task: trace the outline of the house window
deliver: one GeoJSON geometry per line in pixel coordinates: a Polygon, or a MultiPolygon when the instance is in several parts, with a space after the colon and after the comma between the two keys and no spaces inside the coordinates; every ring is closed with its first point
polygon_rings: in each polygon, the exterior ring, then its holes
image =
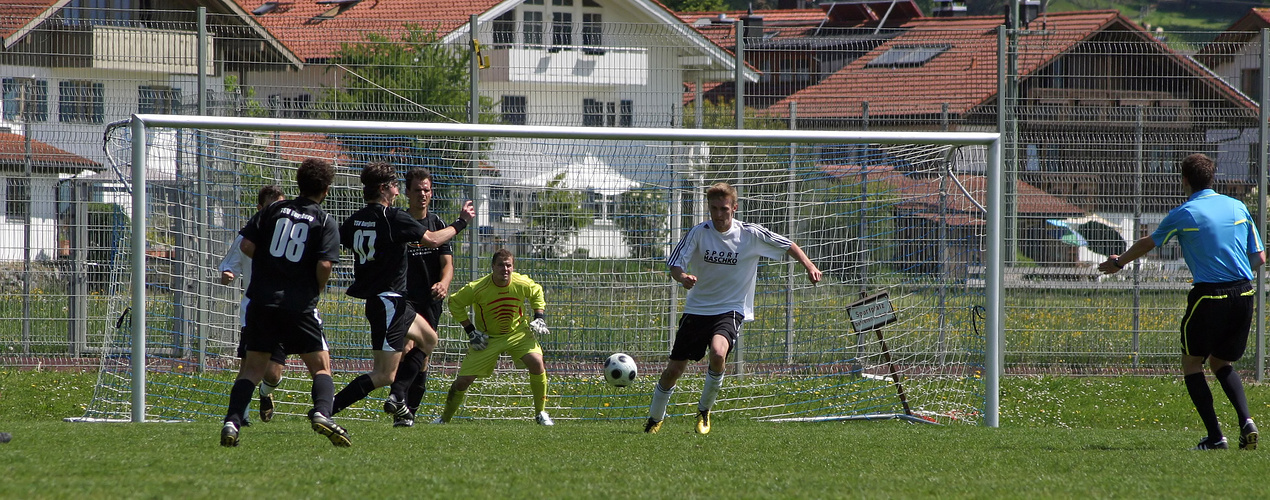
{"type": "Polygon", "coordinates": [[[552,0],[552,6],[574,6],[574,0],[552,0]]]}
{"type": "Polygon", "coordinates": [[[104,84],[87,81],[61,81],[59,85],[59,121],[69,123],[90,123],[99,124],[103,122],[104,112],[104,84]]]}
{"type": "Polygon", "coordinates": [[[502,111],[502,119],[504,124],[522,125],[526,125],[526,118],[527,98],[524,96],[503,96],[501,105],[502,111]]]}
{"type": "Polygon", "coordinates": [[[543,13],[536,11],[524,11],[522,15],[524,27],[524,43],[527,45],[543,45],[543,13]]]}
{"type": "Polygon", "coordinates": [[[19,118],[26,122],[43,122],[48,120],[48,86],[47,81],[28,78],[4,78],[3,83],[3,119],[8,120],[15,120],[19,118]]]}
{"type": "Polygon", "coordinates": [[[582,45],[587,46],[602,46],[602,15],[597,13],[583,13],[582,36],[582,45]]]}
{"type": "Polygon", "coordinates": [[[1261,79],[1261,68],[1246,68],[1241,70],[1241,81],[1240,90],[1253,101],[1260,102],[1262,84],[1261,79]]]}
{"type": "Polygon", "coordinates": [[[493,43],[495,47],[510,45],[515,43],[515,11],[511,10],[496,18],[493,22],[493,43]]]}
{"type": "Polygon", "coordinates": [[[544,1],[542,0],[525,0],[522,5],[544,5],[544,1]]]}
{"type": "Polygon", "coordinates": [[[164,86],[140,86],[138,89],[138,113],[147,114],[179,114],[179,90],[164,86]]]}
{"type": "Polygon", "coordinates": [[[573,46],[573,36],[572,13],[564,12],[552,12],[552,45],[557,47],[562,46],[573,46]]]}
{"type": "Polygon", "coordinates": [[[905,67],[915,67],[923,65],[950,48],[950,45],[919,45],[917,46],[897,46],[891,48],[864,65],[866,68],[881,67],[890,67],[894,68],[905,67]]]}
{"type": "Polygon", "coordinates": [[[605,102],[594,99],[583,99],[583,126],[616,126],[629,127],[633,126],[633,100],[622,100],[618,102],[605,102]]]}
{"type": "Polygon", "coordinates": [[[71,0],[62,10],[62,17],[65,24],[74,26],[87,25],[130,26],[136,24],[134,17],[136,10],[135,0],[71,0]]]}
{"type": "Polygon", "coordinates": [[[6,221],[16,223],[25,223],[29,221],[30,207],[30,189],[29,179],[25,178],[20,178],[12,177],[7,179],[6,186],[5,211],[6,221]]]}

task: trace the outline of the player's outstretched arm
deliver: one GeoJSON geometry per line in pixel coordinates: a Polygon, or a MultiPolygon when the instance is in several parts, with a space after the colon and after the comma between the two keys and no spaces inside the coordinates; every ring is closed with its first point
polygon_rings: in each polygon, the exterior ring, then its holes
{"type": "Polygon", "coordinates": [[[475,216],[475,212],[474,203],[470,200],[466,200],[460,212],[459,219],[450,225],[436,231],[430,231],[426,232],[420,242],[421,245],[430,248],[435,248],[449,241],[465,228],[475,216]]]}
{"type": "Polygon", "coordinates": [[[786,253],[797,260],[806,270],[809,281],[814,284],[819,282],[822,278],[822,273],[818,268],[807,256],[796,243],[792,243],[786,253]]]}

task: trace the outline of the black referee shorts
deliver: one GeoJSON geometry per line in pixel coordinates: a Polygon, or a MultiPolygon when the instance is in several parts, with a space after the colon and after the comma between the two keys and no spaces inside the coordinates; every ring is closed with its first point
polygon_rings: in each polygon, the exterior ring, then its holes
{"type": "Polygon", "coordinates": [[[1239,360],[1245,352],[1253,315],[1255,294],[1251,282],[1245,281],[1218,283],[1196,283],[1188,294],[1188,306],[1180,325],[1182,354],[1201,357],[1213,356],[1231,362],[1239,360]]]}

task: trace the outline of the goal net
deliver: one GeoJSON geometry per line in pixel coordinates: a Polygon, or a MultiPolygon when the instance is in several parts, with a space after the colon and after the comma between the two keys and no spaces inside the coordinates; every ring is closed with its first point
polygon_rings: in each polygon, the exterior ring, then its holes
{"type": "MultiPolygon", "coordinates": [[[[548,410],[556,420],[643,419],[674,337],[685,291],[667,277],[664,257],[689,227],[708,219],[704,190],[714,182],[729,181],[740,192],[738,220],[760,224],[797,242],[825,274],[815,286],[795,261],[767,260],[760,265],[755,300],[756,320],[743,325],[714,414],[775,420],[902,418],[941,423],[981,423],[994,408],[989,333],[985,324],[986,192],[991,134],[750,131],[419,124],[142,115],[144,127],[144,177],[133,177],[133,133],[126,122],[109,127],[104,144],[120,179],[100,188],[106,201],[120,206],[118,254],[110,257],[112,322],[100,331],[101,374],[85,420],[208,420],[222,417],[238,366],[240,284],[221,285],[216,266],[255,207],[258,188],[273,183],[295,197],[294,168],[306,157],[324,158],[337,165],[337,178],[322,206],[340,221],[364,205],[357,174],[369,161],[388,160],[400,170],[425,166],[434,176],[432,211],[449,221],[466,198],[476,200],[478,217],[453,243],[455,271],[451,292],[489,272],[492,251],[505,247],[516,255],[516,269],[544,286],[550,335],[540,338],[549,373],[548,410]],[[615,351],[635,357],[641,373],[631,388],[606,385],[600,364],[615,351]],[[145,249],[132,248],[126,236],[144,215],[145,249]],[[144,214],[133,214],[131,196],[144,181],[144,214]],[[133,285],[143,275],[143,301],[133,285]]],[[[343,294],[353,278],[348,258],[339,264],[319,305],[331,351],[337,389],[370,368],[371,350],[361,302],[343,294]]],[[[477,380],[456,419],[531,419],[532,402],[525,372],[504,355],[494,376],[477,380]]],[[[446,312],[419,419],[439,414],[467,346],[465,333],[446,312]]],[[[310,408],[308,372],[293,356],[276,399],[280,415],[302,415],[310,408]]],[[[682,379],[668,410],[672,416],[694,413],[704,378],[704,363],[693,363],[682,379]]],[[[339,417],[387,419],[380,411],[384,388],[339,417]]]]}

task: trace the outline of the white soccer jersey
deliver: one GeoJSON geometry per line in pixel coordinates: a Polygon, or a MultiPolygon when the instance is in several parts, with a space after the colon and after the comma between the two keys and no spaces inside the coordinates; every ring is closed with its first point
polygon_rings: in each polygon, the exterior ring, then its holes
{"type": "Polygon", "coordinates": [[[792,244],[790,240],[759,225],[733,220],[730,229],[722,234],[715,229],[712,220],[694,226],[677,245],[667,260],[668,267],[679,267],[697,277],[697,283],[688,291],[683,313],[702,315],[715,315],[735,311],[743,313],[746,322],[754,319],[753,305],[758,261],[761,256],[780,260],[792,244]]]}
{"type": "MultiPolygon", "coordinates": [[[[243,238],[238,234],[231,244],[226,254],[218,266],[218,272],[231,271],[239,279],[244,290],[250,285],[251,277],[251,259],[241,252],[240,246],[243,238]]],[[[245,325],[245,314],[249,301],[244,293],[240,300],[240,309],[239,313],[240,327],[245,325]]]]}

